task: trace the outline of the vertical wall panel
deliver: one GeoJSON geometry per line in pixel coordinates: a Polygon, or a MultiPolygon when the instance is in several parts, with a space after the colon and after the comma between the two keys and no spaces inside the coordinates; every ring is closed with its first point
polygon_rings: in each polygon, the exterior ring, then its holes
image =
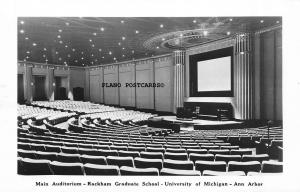
{"type": "MultiPolygon", "coordinates": [[[[104,87],[104,103],[107,104],[115,105],[119,105],[119,88],[117,87],[106,87],[108,86],[104,87]]],[[[104,83],[117,83],[119,82],[118,77],[118,66],[114,65],[110,66],[104,67],[104,83]]]]}
{"type": "Polygon", "coordinates": [[[120,82],[122,86],[118,89],[120,89],[120,106],[136,107],[135,106],[135,89],[134,85],[133,87],[127,86],[126,88],[126,83],[131,84],[135,83],[135,68],[134,63],[128,63],[130,64],[125,64],[119,65],[119,82],[120,82]]]}

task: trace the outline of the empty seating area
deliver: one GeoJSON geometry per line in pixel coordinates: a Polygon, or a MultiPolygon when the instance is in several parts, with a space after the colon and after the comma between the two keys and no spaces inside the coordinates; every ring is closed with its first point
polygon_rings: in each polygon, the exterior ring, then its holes
{"type": "Polygon", "coordinates": [[[45,102],[35,102],[40,107],[32,106],[18,106],[19,118],[23,123],[19,124],[18,131],[18,173],[22,175],[140,175],[180,175],[199,176],[250,175],[282,172],[282,154],[276,149],[282,146],[282,128],[276,127],[270,128],[269,133],[270,137],[266,140],[267,133],[265,127],[225,130],[206,130],[184,131],[176,133],[171,129],[155,128],[139,124],[140,121],[145,121],[154,115],[149,113],[127,110],[104,111],[100,113],[81,114],[84,110],[80,109],[75,112],[67,111],[72,108],[71,102],[57,102],[53,104],[45,102]],[[36,131],[26,123],[36,122],[40,112],[44,112],[41,125],[46,131],[36,131]],[[58,123],[63,123],[65,127],[64,131],[54,126],[58,123]],[[60,110],[58,103],[67,106],[68,110],[60,110]],[[28,121],[22,121],[24,116],[28,121]],[[63,117],[64,122],[58,117],[63,117]]]}

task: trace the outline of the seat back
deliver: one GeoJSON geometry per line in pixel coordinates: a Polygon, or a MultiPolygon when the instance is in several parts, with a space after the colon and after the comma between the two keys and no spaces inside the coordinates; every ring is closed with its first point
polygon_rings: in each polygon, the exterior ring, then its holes
{"type": "Polygon", "coordinates": [[[165,159],[163,163],[163,167],[166,168],[174,169],[187,170],[192,170],[194,169],[194,165],[192,161],[182,160],[177,160],[165,159]]]}
{"type": "Polygon", "coordinates": [[[54,175],[84,175],[83,168],[81,167],[83,167],[82,163],[68,163],[62,162],[54,161],[50,163],[50,167],[54,175]]]}
{"type": "Polygon", "coordinates": [[[106,158],[103,156],[97,156],[85,155],[81,155],[80,158],[82,163],[85,164],[89,163],[91,164],[106,165],[107,165],[106,158]]]}
{"type": "Polygon", "coordinates": [[[230,171],[226,172],[220,171],[204,170],[202,175],[205,176],[246,176],[245,172],[241,171],[230,171]]]}
{"type": "Polygon", "coordinates": [[[136,151],[124,151],[120,150],[118,153],[120,157],[131,157],[135,158],[136,157],[140,157],[140,153],[136,151]]]}
{"type": "Polygon", "coordinates": [[[229,155],[230,153],[231,152],[227,149],[211,149],[207,152],[213,154],[214,155],[218,154],[229,155]]]}
{"type": "Polygon", "coordinates": [[[59,162],[72,163],[81,163],[80,156],[77,154],[70,154],[62,153],[58,153],[57,155],[57,159],[59,162]]]}
{"type": "Polygon", "coordinates": [[[112,156],[108,156],[106,159],[108,165],[116,165],[120,167],[122,166],[126,166],[133,167],[134,165],[133,158],[131,157],[126,157],[112,156]]]}
{"type": "Polygon", "coordinates": [[[35,153],[36,159],[41,159],[53,161],[57,161],[57,153],[53,152],[46,152],[38,151],[36,152],[35,153]]]}
{"type": "Polygon", "coordinates": [[[142,158],[157,159],[163,159],[163,153],[159,152],[141,152],[140,155],[142,158]]]}
{"type": "Polygon", "coordinates": [[[163,165],[162,159],[152,159],[136,157],[134,160],[135,167],[138,168],[158,168],[156,169],[161,170],[163,165]]]}
{"type": "Polygon", "coordinates": [[[188,160],[188,156],[187,153],[174,153],[166,152],[164,155],[164,159],[179,160],[188,160]]]}
{"type": "Polygon", "coordinates": [[[196,170],[198,170],[202,172],[205,170],[220,171],[221,171],[225,172],[226,170],[226,162],[224,161],[199,161],[199,160],[195,162],[195,166],[196,170]]]}
{"type": "Polygon", "coordinates": [[[126,166],[122,166],[120,169],[120,174],[123,175],[137,175],[135,176],[143,175],[154,176],[158,176],[159,174],[159,172],[157,168],[135,168],[126,166]]]}
{"type": "Polygon", "coordinates": [[[262,164],[262,171],[260,172],[265,173],[279,173],[283,172],[283,163],[281,162],[267,161],[263,161],[262,164]]]}
{"type": "Polygon", "coordinates": [[[25,158],[21,158],[19,159],[18,160],[18,174],[25,175],[52,175],[52,173],[49,166],[50,161],[48,160],[41,160],[25,158]]]}
{"type": "Polygon", "coordinates": [[[241,161],[241,155],[228,155],[216,154],[215,157],[215,161],[225,161],[227,163],[230,161],[241,161]]]}
{"type": "Polygon", "coordinates": [[[160,173],[160,175],[165,176],[199,176],[202,174],[198,171],[192,170],[183,170],[173,169],[167,168],[163,168],[160,173]]]}
{"type": "Polygon", "coordinates": [[[146,150],[148,152],[158,152],[165,153],[165,148],[159,148],[147,147],[146,150]]]}
{"type": "Polygon", "coordinates": [[[86,165],[85,163],[83,167],[86,175],[110,175],[115,176],[119,175],[119,167],[114,165],[98,165],[87,163],[86,165]]]}
{"type": "Polygon", "coordinates": [[[269,159],[269,155],[267,154],[259,154],[255,155],[243,155],[242,157],[242,161],[260,161],[258,162],[262,163],[262,161],[268,161],[269,159]]]}
{"type": "Polygon", "coordinates": [[[207,154],[207,150],[205,149],[192,149],[188,148],[187,151],[188,154],[194,153],[199,154],[207,154]]]}
{"type": "Polygon", "coordinates": [[[261,170],[261,166],[260,162],[256,161],[239,162],[234,161],[230,161],[228,164],[228,171],[243,171],[247,174],[249,171],[256,172],[260,172],[261,170]]]}
{"type": "Polygon", "coordinates": [[[203,154],[191,153],[189,156],[190,160],[194,162],[198,160],[209,161],[214,161],[214,155],[212,154],[203,154]]]}

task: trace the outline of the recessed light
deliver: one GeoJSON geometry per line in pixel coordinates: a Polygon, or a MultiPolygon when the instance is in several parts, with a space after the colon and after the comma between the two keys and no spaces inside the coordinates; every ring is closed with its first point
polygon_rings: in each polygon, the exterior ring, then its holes
{"type": "Polygon", "coordinates": [[[55,53],[58,54],[57,50],[55,53]]]}
{"type": "Polygon", "coordinates": [[[59,41],[60,44],[64,43],[62,42],[64,41],[59,41]]]}
{"type": "Polygon", "coordinates": [[[47,55],[43,55],[44,59],[46,56],[47,55]]]}
{"type": "Polygon", "coordinates": [[[57,38],[61,38],[60,34],[59,36],[58,34],[57,38]]]}
{"type": "Polygon", "coordinates": [[[93,45],[92,43],[92,47],[95,47],[94,43],[93,45]]]}
{"type": "Polygon", "coordinates": [[[98,34],[94,32],[93,35],[96,36],[98,34]]]}
{"type": "Polygon", "coordinates": [[[160,24],[160,28],[163,28],[165,26],[162,24],[160,24]]]}
{"type": "Polygon", "coordinates": [[[123,40],[127,39],[123,36],[122,39],[123,40]]]}
{"type": "Polygon", "coordinates": [[[61,61],[62,59],[60,56],[59,60],[61,61]]]}
{"type": "Polygon", "coordinates": [[[30,38],[26,37],[25,36],[25,40],[28,40],[30,38]]]}
{"type": "Polygon", "coordinates": [[[264,20],[260,20],[260,23],[264,23],[264,20]]]}
{"type": "Polygon", "coordinates": [[[125,50],[125,47],[123,47],[122,50],[125,50]]]}
{"type": "Polygon", "coordinates": [[[140,31],[136,30],[135,33],[138,34],[139,32],[140,31]]]}
{"type": "Polygon", "coordinates": [[[119,47],[121,44],[119,41],[118,43],[119,47]]]}
{"type": "Polygon", "coordinates": [[[132,50],[132,53],[134,53],[134,50],[132,50]]]}
{"type": "Polygon", "coordinates": [[[81,52],[81,54],[84,54],[84,52],[81,52]]]}
{"type": "Polygon", "coordinates": [[[231,19],[230,17],[229,21],[233,21],[232,17],[231,19]]]}
{"type": "Polygon", "coordinates": [[[30,51],[28,51],[25,53],[30,54],[30,51]]]}
{"type": "Polygon", "coordinates": [[[159,46],[157,46],[156,49],[159,49],[159,46]]]}
{"type": "Polygon", "coordinates": [[[109,55],[112,55],[112,53],[113,52],[109,51],[109,55]]]}
{"type": "Polygon", "coordinates": [[[183,37],[183,34],[180,34],[180,37],[183,37]]]}
{"type": "Polygon", "coordinates": [[[101,50],[103,49],[99,49],[99,52],[103,51],[101,50]]]}
{"type": "Polygon", "coordinates": [[[60,29],[57,31],[61,33],[63,31],[60,29]]]}
{"type": "Polygon", "coordinates": [[[122,55],[122,57],[125,57],[125,55],[122,55]]]}
{"type": "Polygon", "coordinates": [[[99,29],[102,31],[106,30],[102,27],[99,29]]]}
{"type": "Polygon", "coordinates": [[[90,42],[92,42],[92,39],[89,39],[90,42]]]}
{"type": "Polygon", "coordinates": [[[116,60],[116,57],[112,58],[115,60],[116,60]]]}
{"type": "Polygon", "coordinates": [[[73,47],[72,51],[75,52],[75,49],[73,47]]]}
{"type": "Polygon", "coordinates": [[[35,46],[38,44],[34,43],[31,45],[35,46]]]}
{"type": "Polygon", "coordinates": [[[79,62],[77,61],[79,60],[75,60],[75,63],[79,62]]]}
{"type": "Polygon", "coordinates": [[[22,28],[20,31],[21,35],[22,34],[25,32],[22,28]]]}
{"type": "Polygon", "coordinates": [[[69,26],[69,23],[68,22],[64,23],[68,26],[69,26]]]}
{"type": "Polygon", "coordinates": [[[45,48],[42,50],[47,51],[47,49],[45,48]]]}
{"type": "Polygon", "coordinates": [[[165,41],[165,38],[162,38],[162,41],[165,41]]]}
{"type": "Polygon", "coordinates": [[[83,58],[82,56],[81,60],[85,59],[83,58]]]}
{"type": "Polygon", "coordinates": [[[65,45],[65,49],[66,48],[69,46],[65,45]]]}
{"type": "Polygon", "coordinates": [[[124,22],[124,20],[121,20],[122,25],[124,22]]]}
{"type": "Polygon", "coordinates": [[[194,20],[193,19],[193,23],[196,23],[198,21],[194,20]]]}
{"type": "Polygon", "coordinates": [[[25,22],[21,20],[20,23],[21,24],[23,25],[24,23],[25,22]]]}
{"type": "Polygon", "coordinates": [[[102,60],[103,59],[106,57],[102,56],[102,60]]]}
{"type": "Polygon", "coordinates": [[[206,36],[208,35],[208,31],[203,31],[203,35],[206,36]]]}
{"type": "Polygon", "coordinates": [[[232,33],[229,31],[225,34],[230,35],[232,33]]]}
{"type": "Polygon", "coordinates": [[[276,23],[280,23],[280,21],[276,21],[276,23]]]}
{"type": "Polygon", "coordinates": [[[68,53],[67,57],[71,57],[70,53],[69,55],[68,53]]]}

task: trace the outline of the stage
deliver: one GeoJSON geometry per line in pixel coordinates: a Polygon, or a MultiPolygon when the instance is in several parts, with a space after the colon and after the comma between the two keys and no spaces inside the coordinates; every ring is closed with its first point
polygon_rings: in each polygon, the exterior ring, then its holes
{"type": "Polygon", "coordinates": [[[175,116],[158,116],[161,118],[165,121],[167,121],[171,123],[180,124],[183,126],[190,126],[194,127],[195,130],[202,129],[200,130],[215,129],[228,129],[239,128],[242,126],[243,122],[239,121],[232,121],[234,120],[226,121],[209,120],[195,119],[188,120],[182,119],[177,119],[177,117],[175,116]]]}

